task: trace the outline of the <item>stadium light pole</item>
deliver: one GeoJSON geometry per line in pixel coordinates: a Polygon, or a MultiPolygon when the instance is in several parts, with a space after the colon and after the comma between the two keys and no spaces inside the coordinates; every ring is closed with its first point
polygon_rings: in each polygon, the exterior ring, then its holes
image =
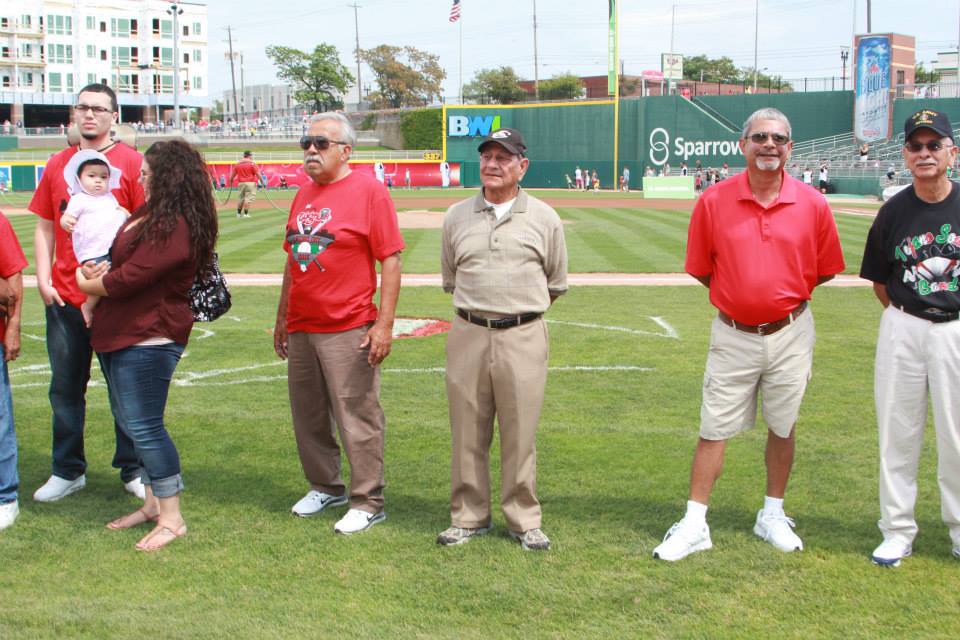
{"type": "Polygon", "coordinates": [[[757,91],[758,71],[758,44],[759,22],[759,0],[755,0],[755,36],[754,59],[753,89],[754,95],[757,91]]]}
{"type": "Polygon", "coordinates": [[[361,111],[362,96],[361,92],[362,88],[361,81],[361,63],[359,41],[358,10],[362,6],[355,3],[347,6],[354,8],[355,18],[355,35],[356,47],[357,69],[357,84],[358,100],[357,111],[361,111]]]}
{"type": "Polygon", "coordinates": [[[845,91],[846,71],[846,65],[849,54],[848,50],[846,48],[842,48],[840,54],[842,62],[841,73],[842,71],[842,90],[845,91]]]}
{"type": "Polygon", "coordinates": [[[181,129],[180,104],[180,82],[179,69],[180,65],[179,52],[179,18],[184,12],[177,2],[173,2],[167,10],[167,13],[173,16],[173,33],[174,45],[173,49],[174,63],[174,110],[175,112],[174,129],[181,129]]]}
{"type": "Polygon", "coordinates": [[[534,55],[534,62],[535,100],[539,102],[540,96],[539,91],[538,68],[538,58],[537,35],[536,4],[536,0],[533,0],[533,33],[534,55]]]}

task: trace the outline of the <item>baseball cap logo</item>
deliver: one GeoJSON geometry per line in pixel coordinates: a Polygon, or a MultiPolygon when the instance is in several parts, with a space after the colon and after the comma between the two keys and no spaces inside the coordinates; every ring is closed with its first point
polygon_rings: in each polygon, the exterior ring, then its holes
{"type": "Polygon", "coordinates": [[[495,131],[492,135],[491,133],[491,138],[500,139],[505,138],[509,138],[511,134],[509,131],[505,130],[495,131]]]}

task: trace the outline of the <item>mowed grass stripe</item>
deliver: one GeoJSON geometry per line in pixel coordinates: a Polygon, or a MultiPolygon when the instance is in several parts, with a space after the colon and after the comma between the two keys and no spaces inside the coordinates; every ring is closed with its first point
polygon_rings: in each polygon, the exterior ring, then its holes
{"type": "MultiPolygon", "coordinates": [[[[588,261],[571,258],[570,270],[576,272],[601,272],[607,269],[625,272],[672,271],[681,260],[682,242],[685,232],[683,228],[660,224],[651,220],[636,209],[564,209],[565,212],[577,212],[577,222],[565,228],[568,243],[580,239],[591,248],[598,260],[588,261]]],[[[576,251],[570,250],[571,256],[575,255],[576,251]]]]}

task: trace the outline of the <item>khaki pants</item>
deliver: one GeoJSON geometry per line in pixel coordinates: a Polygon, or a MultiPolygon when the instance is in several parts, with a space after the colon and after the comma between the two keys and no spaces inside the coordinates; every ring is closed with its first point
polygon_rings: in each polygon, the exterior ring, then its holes
{"type": "Polygon", "coordinates": [[[541,508],[536,496],[536,459],[535,440],[547,376],[548,332],[543,318],[506,330],[486,329],[455,316],[447,344],[446,384],[452,433],[451,519],[453,526],[472,528],[489,525],[491,518],[490,499],[489,452],[493,434],[494,417],[498,418],[501,446],[501,506],[509,528],[518,532],[541,527],[541,508]]]}
{"type": "Polygon", "coordinates": [[[367,363],[368,350],[359,348],[368,327],[364,326],[339,333],[293,333],[289,334],[288,386],[295,436],[304,473],[312,488],[331,495],[344,495],[345,489],[341,476],[341,454],[334,432],[336,423],[351,469],[350,506],[376,514],[383,509],[385,417],[379,401],[380,369],[367,363]]]}
{"type": "Polygon", "coordinates": [[[243,207],[246,208],[250,206],[255,201],[257,192],[257,186],[255,182],[240,182],[238,185],[238,198],[243,207]]]}

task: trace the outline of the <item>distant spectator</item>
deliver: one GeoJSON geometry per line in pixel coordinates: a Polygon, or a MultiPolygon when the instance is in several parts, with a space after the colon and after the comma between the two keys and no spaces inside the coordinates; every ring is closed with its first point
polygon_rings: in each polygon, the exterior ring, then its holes
{"type": "Polygon", "coordinates": [[[867,142],[863,142],[859,147],[858,151],[859,155],[860,162],[865,163],[868,161],[869,151],[869,145],[867,142]]]}

